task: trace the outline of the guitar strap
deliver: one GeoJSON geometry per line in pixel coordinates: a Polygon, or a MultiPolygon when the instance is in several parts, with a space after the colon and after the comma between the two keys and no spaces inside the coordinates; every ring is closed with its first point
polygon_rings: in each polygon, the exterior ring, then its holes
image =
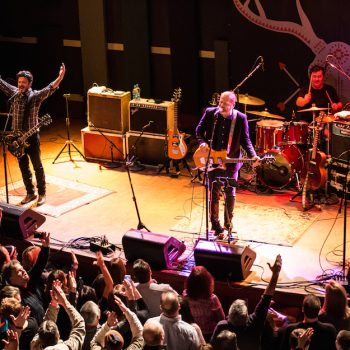
{"type": "Polygon", "coordinates": [[[228,142],[227,151],[227,155],[229,155],[231,148],[231,147],[233,136],[235,126],[237,117],[237,110],[233,110],[232,115],[230,130],[228,142]]]}
{"type": "Polygon", "coordinates": [[[29,129],[29,119],[30,115],[29,114],[30,108],[30,104],[32,99],[34,95],[33,91],[31,90],[30,89],[28,96],[23,115],[22,124],[22,130],[25,131],[29,129]]]}

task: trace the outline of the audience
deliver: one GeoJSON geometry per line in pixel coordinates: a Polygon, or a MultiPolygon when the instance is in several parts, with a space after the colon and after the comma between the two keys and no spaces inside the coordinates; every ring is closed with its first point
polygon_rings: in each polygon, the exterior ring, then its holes
{"type": "Polygon", "coordinates": [[[244,300],[238,299],[233,302],[230,307],[227,320],[220,321],[215,328],[211,341],[212,345],[214,342],[216,337],[224,330],[228,330],[235,333],[237,335],[238,347],[241,350],[260,349],[260,341],[269,307],[275,290],[282,264],[282,260],[280,255],[278,255],[273,265],[268,264],[272,274],[270,281],[265,290],[259,302],[256,306],[254,311],[252,314],[248,314],[248,308],[244,300]]]}
{"type": "Polygon", "coordinates": [[[212,345],[214,350],[238,350],[237,341],[237,337],[235,333],[228,330],[222,330],[214,340],[212,345]]]}
{"type": "Polygon", "coordinates": [[[198,324],[206,340],[209,341],[217,323],[225,318],[225,315],[218,297],[214,293],[214,279],[210,272],[204,266],[194,266],[188,278],[185,280],[185,288],[183,292],[184,297],[187,299],[194,322],[194,323],[198,324]]]}
{"type": "Polygon", "coordinates": [[[289,340],[290,350],[309,350],[310,340],[313,334],[313,329],[311,328],[304,329],[300,328],[297,328],[292,331],[290,335],[289,340]]]}
{"type": "Polygon", "coordinates": [[[326,284],[324,301],[318,317],[319,321],[333,324],[338,332],[341,330],[350,330],[350,309],[348,306],[347,294],[345,289],[339,282],[331,281],[326,284]]]}
{"type": "Polygon", "coordinates": [[[153,321],[157,321],[163,325],[165,334],[165,341],[168,350],[192,350],[199,349],[200,344],[196,330],[188,323],[183,321],[179,313],[180,305],[178,295],[173,292],[162,292],[160,306],[162,312],[160,316],[149,319],[146,323],[153,321]]]}
{"type": "Polygon", "coordinates": [[[349,350],[350,348],[350,331],[348,330],[341,330],[338,334],[336,338],[336,350],[349,350]]]}
{"type": "Polygon", "coordinates": [[[166,284],[160,284],[156,283],[156,281],[152,279],[152,273],[150,265],[142,259],[139,259],[134,262],[133,267],[133,276],[137,282],[136,286],[140,293],[148,308],[149,312],[149,317],[159,316],[161,311],[159,306],[162,293],[167,291],[176,292],[172,289],[170,285],[166,284]]]}
{"type": "Polygon", "coordinates": [[[282,336],[282,341],[281,350],[289,350],[289,341],[291,332],[295,329],[300,328],[304,329],[313,328],[313,334],[311,338],[309,349],[312,350],[322,350],[335,349],[336,331],[335,327],[331,324],[327,323],[323,323],[318,320],[318,315],[321,308],[321,303],[319,298],[312,294],[304,296],[302,311],[303,309],[304,317],[303,321],[297,323],[293,323],[287,326],[284,330],[282,336]]]}
{"type": "Polygon", "coordinates": [[[164,342],[165,340],[165,334],[163,326],[159,322],[155,321],[150,321],[145,324],[145,325],[143,329],[144,349],[149,350],[161,350],[166,349],[166,346],[164,342]]]}
{"type": "Polygon", "coordinates": [[[81,314],[85,322],[86,333],[84,341],[82,348],[82,350],[90,350],[90,344],[97,331],[98,331],[100,327],[99,323],[100,317],[100,310],[98,306],[95,302],[91,301],[87,301],[81,308],[80,310],[80,314],[81,314]]]}

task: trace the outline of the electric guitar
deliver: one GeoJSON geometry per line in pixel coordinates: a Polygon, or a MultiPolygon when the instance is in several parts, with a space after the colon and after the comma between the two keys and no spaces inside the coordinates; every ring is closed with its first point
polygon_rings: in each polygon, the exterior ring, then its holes
{"type": "Polygon", "coordinates": [[[309,150],[309,155],[308,160],[306,164],[306,173],[305,177],[302,176],[303,187],[302,196],[302,206],[304,210],[309,210],[309,205],[307,202],[307,190],[316,190],[325,185],[326,181],[326,175],[327,175],[325,167],[326,159],[326,153],[317,150],[317,145],[321,128],[319,127],[322,123],[322,117],[321,121],[317,123],[314,136],[313,145],[311,150],[309,150]]]}
{"type": "MultiPolygon", "coordinates": [[[[208,168],[208,172],[216,169],[220,169],[225,170],[226,168],[225,164],[232,163],[249,163],[253,165],[253,168],[257,166],[261,163],[270,163],[275,161],[275,158],[271,155],[266,155],[259,160],[246,158],[227,158],[227,151],[225,150],[216,151],[211,149],[209,160],[208,168]]],[[[193,156],[194,164],[195,162],[196,169],[200,169],[205,167],[208,157],[209,152],[209,148],[198,148],[195,152],[193,156]]]]}
{"type": "Polygon", "coordinates": [[[26,132],[23,132],[19,130],[14,131],[5,137],[5,142],[8,148],[9,152],[17,158],[21,158],[24,154],[25,148],[29,147],[29,145],[26,141],[28,138],[37,132],[37,129],[44,125],[49,125],[52,121],[50,114],[46,114],[39,120],[38,124],[26,132]]]}
{"type": "Polygon", "coordinates": [[[185,142],[185,133],[179,133],[177,123],[178,125],[178,106],[181,96],[181,87],[174,90],[172,101],[174,102],[174,121],[173,130],[168,130],[167,136],[168,142],[168,157],[171,159],[177,160],[181,159],[185,157],[187,153],[187,146],[185,142]]]}

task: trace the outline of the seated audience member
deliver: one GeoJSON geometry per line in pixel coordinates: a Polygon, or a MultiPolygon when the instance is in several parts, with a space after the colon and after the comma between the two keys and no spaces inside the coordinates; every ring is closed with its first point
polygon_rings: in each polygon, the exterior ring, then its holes
{"type": "Polygon", "coordinates": [[[237,338],[235,333],[227,330],[222,330],[218,335],[213,342],[212,347],[213,345],[213,350],[239,350],[237,344],[237,338]]]}
{"type": "Polygon", "coordinates": [[[248,309],[244,300],[237,299],[231,304],[228,315],[228,320],[219,321],[215,329],[211,341],[212,345],[219,333],[224,330],[228,330],[235,333],[237,337],[238,347],[241,350],[259,349],[261,336],[263,331],[268,309],[275,291],[276,286],[282,264],[282,260],[280,255],[278,255],[273,265],[268,264],[272,274],[270,281],[265,290],[260,300],[252,314],[248,314],[248,309]]]}
{"type": "Polygon", "coordinates": [[[218,297],[214,293],[214,279],[210,272],[204,266],[194,266],[188,278],[185,280],[185,289],[183,293],[184,296],[187,300],[195,323],[198,324],[206,340],[209,341],[212,334],[218,322],[225,319],[225,315],[218,297]]]}
{"type": "Polygon", "coordinates": [[[173,292],[163,292],[161,296],[161,301],[160,306],[162,312],[160,316],[149,319],[146,323],[153,321],[156,321],[162,324],[165,332],[165,341],[168,350],[192,350],[199,349],[200,344],[196,330],[188,323],[183,321],[179,313],[180,305],[178,295],[173,292]]]}
{"type": "Polygon", "coordinates": [[[309,294],[304,297],[302,310],[304,314],[304,318],[302,322],[293,323],[286,327],[282,332],[282,339],[281,350],[289,350],[289,341],[291,332],[295,329],[300,328],[305,329],[312,328],[314,333],[311,338],[309,349],[312,350],[318,350],[335,349],[336,332],[335,327],[331,324],[327,323],[323,323],[318,320],[318,315],[321,307],[321,303],[319,298],[313,294],[309,294]]]}
{"type": "Polygon", "coordinates": [[[149,317],[159,316],[161,311],[159,307],[160,303],[161,294],[164,292],[171,291],[177,293],[167,284],[160,284],[156,283],[156,281],[152,279],[152,273],[150,265],[142,259],[139,259],[134,262],[133,267],[133,277],[137,283],[136,286],[148,308],[149,312],[149,317]]]}
{"type": "Polygon", "coordinates": [[[348,330],[341,330],[338,334],[336,338],[336,350],[349,350],[350,348],[350,331],[348,330]]]}
{"type": "Polygon", "coordinates": [[[52,285],[52,299],[46,312],[44,319],[39,328],[37,333],[32,340],[30,350],[41,350],[45,349],[60,350],[71,349],[77,350],[81,349],[85,335],[85,326],[83,318],[79,313],[70,303],[61,287],[61,283],[59,281],[55,281],[52,285]],[[60,333],[56,323],[58,313],[60,306],[64,308],[69,316],[72,328],[69,338],[64,341],[60,339],[60,333]]]}
{"type": "Polygon", "coordinates": [[[310,340],[313,334],[313,329],[311,328],[305,329],[299,328],[293,330],[290,335],[289,342],[290,346],[290,350],[309,350],[310,340]]]}
{"type": "Polygon", "coordinates": [[[150,321],[145,324],[143,331],[144,347],[143,349],[148,350],[161,350],[166,349],[166,345],[164,344],[165,336],[164,328],[163,327],[159,322],[155,321],[150,321]]]}
{"type": "Polygon", "coordinates": [[[318,317],[319,321],[333,324],[338,332],[341,330],[350,330],[350,308],[348,307],[347,294],[345,288],[338,282],[334,281],[330,281],[325,288],[325,295],[323,305],[321,309],[318,317]]]}
{"type": "Polygon", "coordinates": [[[41,250],[42,249],[38,246],[33,245],[28,247],[22,252],[22,265],[26,271],[28,271],[33,267],[37,260],[41,250]]]}
{"type": "Polygon", "coordinates": [[[42,246],[38,259],[32,269],[27,273],[19,261],[13,260],[5,265],[2,270],[3,281],[8,284],[19,288],[23,305],[28,305],[31,311],[28,326],[22,333],[19,341],[20,343],[20,349],[28,350],[30,346],[30,342],[37,331],[37,327],[41,323],[45,313],[44,309],[43,292],[38,281],[44,270],[48,260],[49,254],[50,237],[49,233],[44,232],[41,240],[42,246]]]}
{"type": "Polygon", "coordinates": [[[85,321],[86,333],[84,341],[82,348],[82,350],[90,350],[90,344],[97,331],[98,331],[100,327],[99,323],[100,317],[100,310],[98,306],[95,302],[91,301],[87,301],[80,309],[80,313],[85,321]]]}
{"type": "MultiPolygon", "coordinates": [[[[91,350],[99,350],[103,349],[110,350],[120,350],[124,348],[124,339],[122,335],[117,331],[111,328],[116,325],[117,321],[115,312],[109,313],[107,321],[103,324],[99,331],[96,333],[91,343],[91,350]]],[[[135,313],[128,309],[122,301],[117,297],[115,297],[115,301],[118,306],[125,316],[130,326],[132,334],[132,340],[130,345],[125,349],[131,350],[135,350],[142,349],[144,343],[142,335],[143,328],[141,323],[138,319],[135,313]]]]}

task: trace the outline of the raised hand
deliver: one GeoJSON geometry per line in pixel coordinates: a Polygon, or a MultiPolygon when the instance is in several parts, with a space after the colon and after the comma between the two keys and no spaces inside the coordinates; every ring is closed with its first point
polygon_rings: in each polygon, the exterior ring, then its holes
{"type": "Polygon", "coordinates": [[[17,317],[13,316],[15,315],[10,315],[11,320],[17,329],[23,329],[26,322],[29,317],[30,313],[30,307],[28,306],[23,306],[21,309],[21,310],[17,317]]]}

